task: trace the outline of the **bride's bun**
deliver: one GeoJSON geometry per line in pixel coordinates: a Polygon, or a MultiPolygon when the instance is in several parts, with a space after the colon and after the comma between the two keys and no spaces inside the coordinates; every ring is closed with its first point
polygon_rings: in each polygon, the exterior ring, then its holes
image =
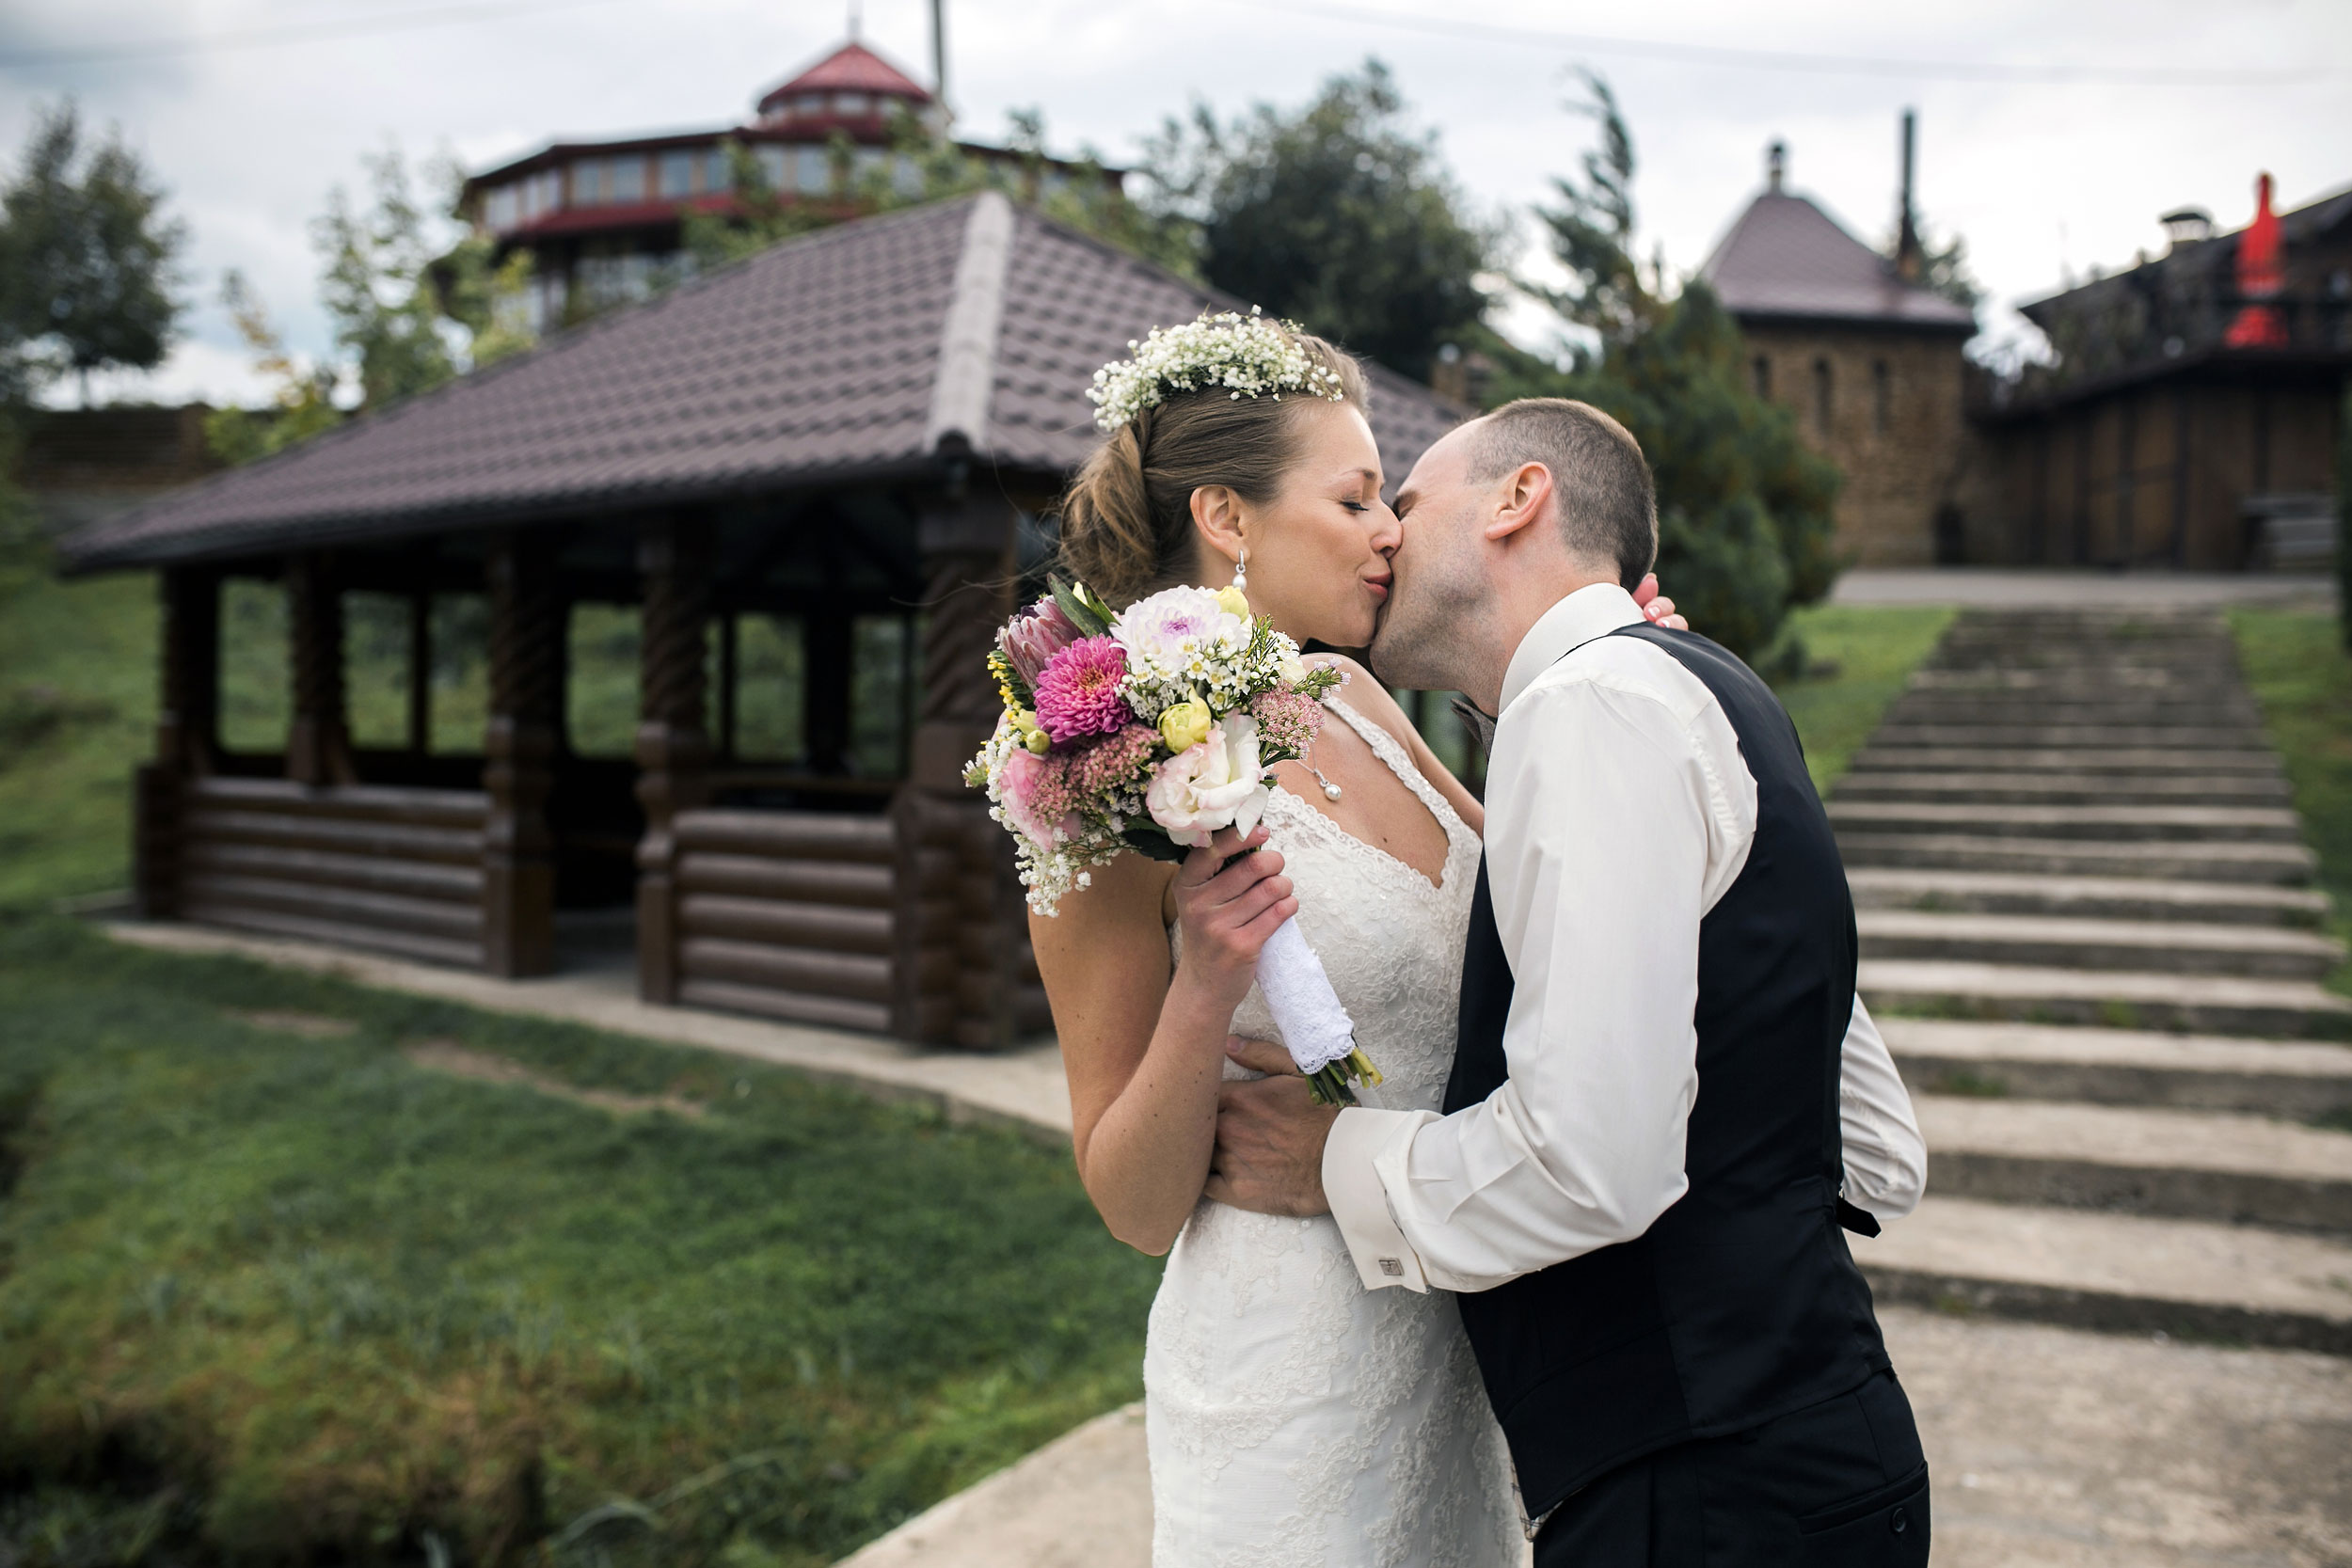
{"type": "MultiPolygon", "coordinates": [[[[1190,508],[1192,493],[1202,486],[1222,485],[1254,505],[1271,502],[1296,456],[1295,415],[1302,407],[1324,400],[1302,394],[1234,398],[1222,388],[1170,394],[1115,431],[1081,467],[1059,504],[1059,564],[1119,609],[1154,591],[1194,579],[1196,556],[1190,508]]],[[[1314,362],[1336,373],[1346,403],[1365,407],[1364,377],[1354,359],[1319,337],[1296,333],[1295,341],[1314,362]]]]}

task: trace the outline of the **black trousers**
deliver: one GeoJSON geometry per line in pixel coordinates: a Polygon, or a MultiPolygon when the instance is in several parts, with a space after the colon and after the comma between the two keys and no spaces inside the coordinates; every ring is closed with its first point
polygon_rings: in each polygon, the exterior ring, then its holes
{"type": "Polygon", "coordinates": [[[1845,1395],[1796,1411],[1741,1433],[1684,1443],[1608,1471],[1571,1496],[1551,1513],[1535,1541],[1535,1568],[1923,1568],[1930,1557],[1930,1488],[1926,1463],[1908,1400],[1890,1370],[1845,1395]]]}

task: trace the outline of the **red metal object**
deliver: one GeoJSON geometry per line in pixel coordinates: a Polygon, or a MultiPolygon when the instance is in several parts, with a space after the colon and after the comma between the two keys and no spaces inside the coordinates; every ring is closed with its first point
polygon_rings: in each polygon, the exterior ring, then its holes
{"type": "Polygon", "coordinates": [[[2280,222],[2272,207],[2273,179],[2267,172],[2259,175],[2257,214],[2239,237],[2235,265],[2238,293],[2250,302],[2241,307],[2224,336],[2224,345],[2233,348],[2284,348],[2289,342],[2283,317],[2276,306],[2266,303],[2283,292],[2285,282],[2280,222]]]}

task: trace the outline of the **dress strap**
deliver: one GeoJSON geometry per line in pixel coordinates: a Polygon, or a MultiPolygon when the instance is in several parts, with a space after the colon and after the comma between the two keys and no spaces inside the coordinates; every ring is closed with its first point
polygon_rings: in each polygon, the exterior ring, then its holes
{"type": "Polygon", "coordinates": [[[1370,747],[1385,765],[1413,792],[1451,833],[1454,828],[1468,829],[1453,807],[1421,771],[1408,752],[1386,727],[1367,718],[1335,696],[1324,698],[1324,706],[1342,717],[1370,747]]]}

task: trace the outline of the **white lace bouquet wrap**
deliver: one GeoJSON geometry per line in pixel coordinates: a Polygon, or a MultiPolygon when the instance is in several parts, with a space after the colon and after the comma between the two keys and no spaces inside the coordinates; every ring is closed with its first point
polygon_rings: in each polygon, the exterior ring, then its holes
{"type": "MultiPolygon", "coordinates": [[[[993,818],[1009,831],[1031,909],[1051,917],[1064,894],[1089,884],[1090,869],[1129,851],[1175,862],[1228,826],[1247,836],[1263,814],[1275,764],[1302,757],[1324,720],[1321,699],[1342,681],[1336,670],[1305,668],[1295,643],[1249,610],[1236,589],[1170,588],[1115,613],[1082,584],[1054,578],[1048,594],[1007,623],[988,661],[1006,705],[994,731],[965,772],[966,784],[988,790],[993,818]]],[[[1352,1104],[1354,1084],[1378,1084],[1381,1074],[1355,1045],[1353,1022],[1295,918],[1282,924],[1262,949],[1255,975],[1285,1045],[1319,1101],[1352,1104]]]]}

